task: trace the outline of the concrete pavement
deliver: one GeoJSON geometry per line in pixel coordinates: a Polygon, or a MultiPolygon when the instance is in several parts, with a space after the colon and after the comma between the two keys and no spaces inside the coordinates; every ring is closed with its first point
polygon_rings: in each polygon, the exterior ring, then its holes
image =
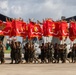
{"type": "MultiPolygon", "coordinates": [[[[7,59],[6,61],[6,64],[0,64],[0,75],[76,75],[76,63],[69,63],[61,64],[63,63],[55,64],[9,64],[10,62],[11,61],[7,59]]],[[[5,54],[5,57],[8,58],[10,55],[11,54],[5,54]]]]}
{"type": "Polygon", "coordinates": [[[0,75],[76,75],[76,64],[3,64],[1,65],[0,66],[0,75]]]}

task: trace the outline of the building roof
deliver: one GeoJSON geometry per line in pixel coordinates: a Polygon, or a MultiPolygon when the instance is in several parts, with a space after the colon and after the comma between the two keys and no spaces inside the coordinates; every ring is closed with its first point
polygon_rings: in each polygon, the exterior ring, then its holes
{"type": "Polygon", "coordinates": [[[6,21],[6,17],[8,20],[12,20],[13,19],[0,13],[0,20],[5,21],[6,21]]]}
{"type": "Polygon", "coordinates": [[[76,20],[76,16],[74,16],[64,19],[69,22],[69,21],[73,19],[76,20]]]}

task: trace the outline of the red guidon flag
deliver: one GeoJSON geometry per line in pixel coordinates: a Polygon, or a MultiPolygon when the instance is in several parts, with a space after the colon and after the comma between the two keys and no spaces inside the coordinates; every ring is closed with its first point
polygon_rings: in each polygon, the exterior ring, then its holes
{"type": "Polygon", "coordinates": [[[64,39],[62,38],[66,39],[68,35],[68,25],[66,21],[61,21],[59,26],[60,32],[60,37],[58,38],[61,38],[64,39]]]}
{"type": "Polygon", "coordinates": [[[26,25],[28,25],[28,37],[30,40],[33,36],[33,32],[32,34],[34,26],[34,22],[30,22],[26,25]]]}
{"type": "Polygon", "coordinates": [[[61,21],[60,24],[60,28],[61,30],[60,35],[66,37],[68,36],[68,25],[66,21],[61,21]]]}
{"type": "Polygon", "coordinates": [[[43,31],[43,36],[47,36],[47,32],[45,31],[47,31],[46,24],[46,20],[43,20],[43,29],[42,27],[43,31]]]}
{"type": "Polygon", "coordinates": [[[6,21],[5,26],[5,28],[3,30],[4,35],[9,36],[11,36],[12,26],[12,22],[10,21],[6,21]]]}
{"type": "Polygon", "coordinates": [[[59,38],[61,41],[64,36],[66,38],[68,35],[68,25],[66,21],[60,21],[62,22],[58,21],[59,22],[55,22],[55,27],[54,36],[59,38]]]}
{"type": "Polygon", "coordinates": [[[54,33],[55,26],[54,22],[50,19],[47,19],[47,20],[43,22],[43,30],[44,36],[53,36],[53,31],[54,33]]]}
{"type": "Polygon", "coordinates": [[[17,35],[16,34],[15,30],[16,32],[15,20],[13,18],[12,23],[12,28],[10,37],[17,35]]]}
{"type": "Polygon", "coordinates": [[[6,25],[4,25],[6,24],[1,21],[0,24],[0,35],[3,35],[4,37],[4,35],[3,31],[6,25]]]}
{"type": "Polygon", "coordinates": [[[43,37],[43,25],[39,26],[41,27],[41,32],[43,37]]]}
{"type": "Polygon", "coordinates": [[[42,30],[40,25],[39,24],[35,24],[34,26],[33,33],[34,37],[36,37],[41,38],[42,36],[42,30]]]}
{"type": "Polygon", "coordinates": [[[12,20],[12,31],[11,36],[21,36],[21,34],[23,30],[22,25],[22,21],[20,20],[12,20]]]}
{"type": "Polygon", "coordinates": [[[74,41],[76,37],[76,22],[72,21],[70,23],[69,33],[69,37],[71,41],[74,41]]]}
{"type": "Polygon", "coordinates": [[[23,31],[22,31],[21,35],[23,38],[27,38],[26,37],[28,34],[28,25],[24,22],[22,22],[22,27],[23,31]]]}
{"type": "Polygon", "coordinates": [[[40,25],[32,22],[31,21],[28,25],[28,37],[31,38],[37,37],[40,38],[42,37],[42,30],[40,25]]]}
{"type": "Polygon", "coordinates": [[[60,21],[56,21],[55,24],[55,29],[53,35],[54,33],[54,37],[59,37],[59,33],[60,29],[59,30],[60,21]]]}

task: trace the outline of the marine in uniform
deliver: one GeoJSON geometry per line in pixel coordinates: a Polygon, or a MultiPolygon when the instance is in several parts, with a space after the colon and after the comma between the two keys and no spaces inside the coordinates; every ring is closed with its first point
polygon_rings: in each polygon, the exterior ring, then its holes
{"type": "Polygon", "coordinates": [[[4,49],[2,43],[2,41],[0,41],[0,60],[2,65],[4,62],[4,49]]]}
{"type": "Polygon", "coordinates": [[[28,47],[28,43],[26,43],[24,47],[24,58],[27,64],[29,61],[29,52],[28,47]]]}
{"type": "Polygon", "coordinates": [[[16,46],[17,54],[17,58],[16,56],[17,62],[18,63],[22,63],[22,54],[20,42],[18,41],[16,46]]]}
{"type": "Polygon", "coordinates": [[[13,42],[12,40],[10,44],[11,50],[11,55],[10,53],[11,59],[11,64],[13,64],[13,62],[15,59],[15,50],[16,48],[14,40],[13,42]]]}
{"type": "Polygon", "coordinates": [[[72,63],[75,63],[76,61],[76,44],[74,42],[72,49],[72,63]]]}

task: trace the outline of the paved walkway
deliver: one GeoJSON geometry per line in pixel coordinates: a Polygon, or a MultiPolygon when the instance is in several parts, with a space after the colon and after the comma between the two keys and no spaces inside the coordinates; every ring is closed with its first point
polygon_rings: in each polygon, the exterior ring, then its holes
{"type": "Polygon", "coordinates": [[[0,75],[76,75],[76,64],[3,64],[1,65],[0,66],[0,75]]]}
{"type": "MultiPolygon", "coordinates": [[[[76,75],[76,63],[71,63],[61,64],[63,63],[57,64],[9,64],[10,62],[10,60],[6,60],[6,64],[0,64],[0,75],[76,75]]],[[[5,56],[6,58],[10,56],[9,54],[5,54],[5,56]]]]}

